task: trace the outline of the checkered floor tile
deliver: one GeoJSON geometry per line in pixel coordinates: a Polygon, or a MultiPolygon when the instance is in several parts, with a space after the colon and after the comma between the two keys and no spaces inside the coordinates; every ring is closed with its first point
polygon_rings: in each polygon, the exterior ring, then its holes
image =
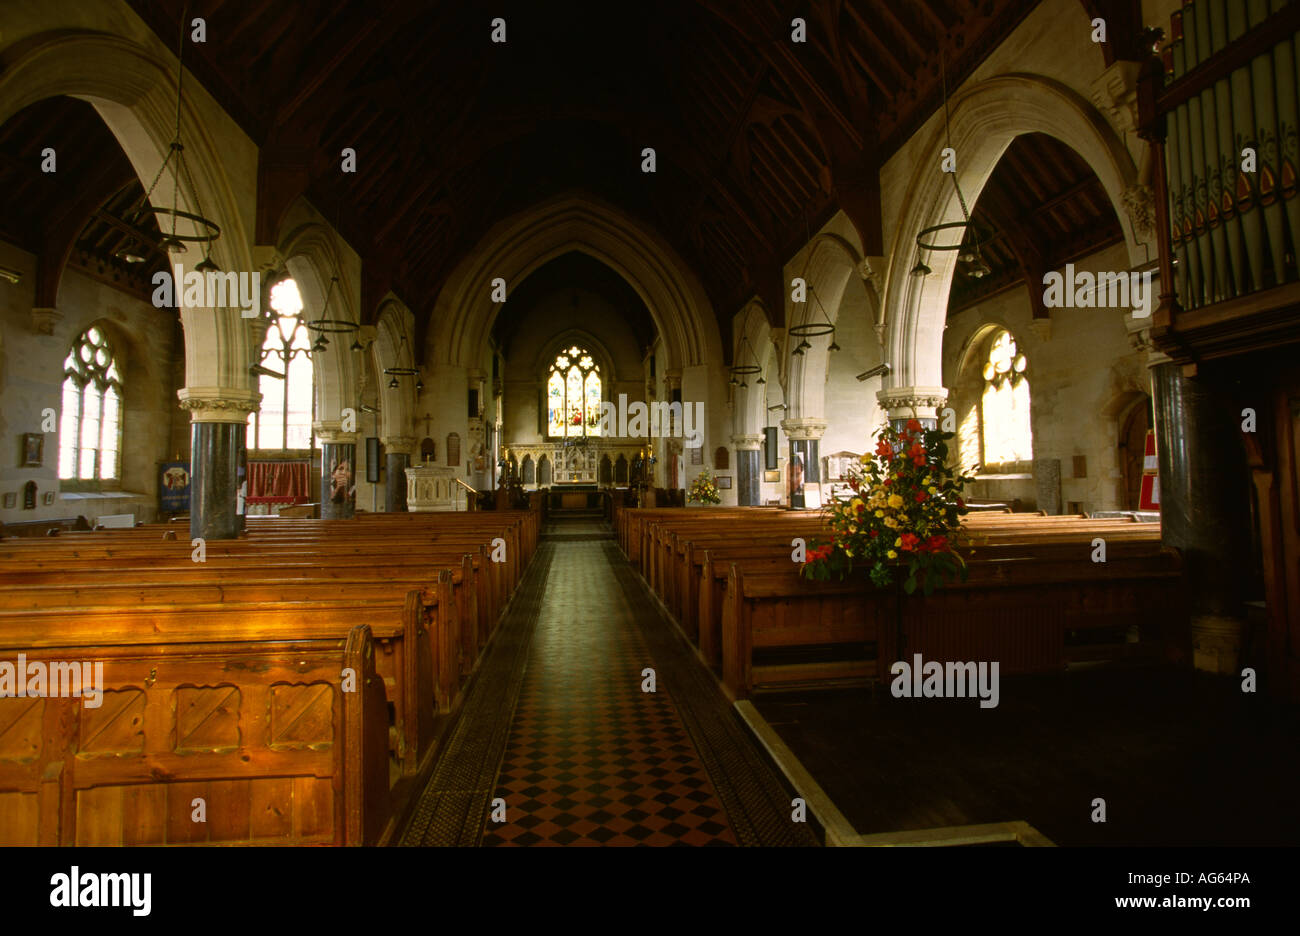
{"type": "Polygon", "coordinates": [[[730,846],[738,844],[723,807],[660,674],[656,674],[657,692],[642,691],[643,670],[656,665],[632,618],[635,613],[610,571],[608,554],[601,542],[575,542],[556,547],[526,665],[523,684],[494,794],[506,800],[506,822],[485,818],[483,845],[667,845],[730,846]]]}

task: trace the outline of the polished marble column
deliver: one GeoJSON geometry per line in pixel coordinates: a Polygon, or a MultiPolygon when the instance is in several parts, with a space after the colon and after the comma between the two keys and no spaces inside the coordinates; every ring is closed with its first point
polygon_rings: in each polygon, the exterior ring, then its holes
{"type": "Polygon", "coordinates": [[[741,506],[758,506],[761,502],[760,484],[761,476],[760,449],[765,438],[760,434],[732,435],[731,440],[736,451],[736,471],[737,503],[741,506]]]}
{"type": "Polygon", "coordinates": [[[356,485],[355,480],[356,454],[355,438],[352,434],[325,430],[318,433],[322,439],[321,484],[321,502],[320,515],[322,519],[351,519],[355,514],[356,485]]]}
{"type": "Polygon", "coordinates": [[[221,389],[202,391],[186,388],[179,391],[180,405],[191,416],[191,453],[190,534],[192,539],[216,540],[237,538],[243,529],[242,498],[240,489],[248,414],[257,407],[257,392],[221,389]]]}
{"type": "Polygon", "coordinates": [[[1226,673],[1236,672],[1245,617],[1244,596],[1251,555],[1249,481],[1239,415],[1229,388],[1204,371],[1197,377],[1187,377],[1181,365],[1170,362],[1151,367],[1157,441],[1162,539],[1182,552],[1190,611],[1194,662],[1198,669],[1226,673]]]}
{"type": "Polygon", "coordinates": [[[789,440],[789,460],[787,466],[787,506],[791,509],[805,509],[809,503],[808,493],[810,486],[816,490],[818,497],[814,502],[820,505],[820,487],[819,442],[828,424],[823,420],[807,417],[796,417],[783,420],[781,424],[789,440]]]}

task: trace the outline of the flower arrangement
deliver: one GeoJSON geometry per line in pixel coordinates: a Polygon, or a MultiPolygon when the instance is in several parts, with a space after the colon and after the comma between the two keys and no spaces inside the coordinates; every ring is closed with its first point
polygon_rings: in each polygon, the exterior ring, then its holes
{"type": "Polygon", "coordinates": [[[879,588],[893,584],[896,573],[905,571],[904,590],[911,595],[919,584],[927,596],[938,586],[959,577],[964,581],[968,570],[958,550],[962,534],[959,517],[967,511],[960,490],[973,479],[947,467],[947,442],[955,434],[926,429],[914,418],[900,431],[888,424],[879,431],[875,452],[860,456],[862,471],[852,472],[849,484],[855,496],[831,502],[827,508],[830,540],[809,545],[801,573],[811,580],[828,580],[833,574],[844,579],[856,563],[869,565],[871,581],[879,588]]]}
{"type": "Polygon", "coordinates": [[[705,468],[692,482],[688,491],[687,498],[689,502],[715,505],[719,504],[721,500],[716,483],[709,471],[705,468]]]}

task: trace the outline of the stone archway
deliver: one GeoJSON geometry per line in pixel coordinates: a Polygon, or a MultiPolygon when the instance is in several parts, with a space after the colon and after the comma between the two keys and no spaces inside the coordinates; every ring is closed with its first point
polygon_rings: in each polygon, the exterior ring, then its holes
{"type": "MultiPolygon", "coordinates": [[[[65,9],[56,4],[29,5],[7,25],[5,37],[21,36],[0,49],[7,63],[0,77],[0,124],[28,105],[50,97],[71,96],[91,103],[117,140],[144,186],[150,185],[162,165],[176,130],[176,61],[151,35],[120,35],[130,28],[110,7],[81,10],[72,29],[65,9]]],[[[180,407],[190,412],[192,465],[191,536],[216,539],[236,537],[242,528],[238,494],[247,415],[258,406],[259,396],[250,367],[257,351],[254,332],[236,308],[182,308],[180,315],[184,330],[186,385],[179,393],[180,407]]],[[[249,246],[256,186],[235,184],[256,178],[257,147],[203,90],[190,83],[181,111],[186,167],[193,186],[177,191],[170,173],[161,176],[152,196],[155,207],[176,207],[212,219],[222,232],[208,253],[221,270],[251,275],[257,272],[249,246]]],[[[197,262],[193,256],[172,255],[172,263],[197,262]]]]}
{"type": "Polygon", "coordinates": [[[622,212],[588,197],[570,195],[545,202],[495,225],[455,269],[438,295],[426,344],[426,360],[456,367],[472,367],[486,341],[502,303],[492,301],[493,279],[504,279],[508,293],[537,269],[553,259],[573,251],[583,252],[619,273],[645,302],[667,351],[666,371],[720,359],[721,340],[707,295],[687,266],[664,241],[622,212]]]}
{"type": "MultiPolygon", "coordinates": [[[[942,383],[942,344],[949,292],[955,268],[954,251],[936,251],[926,255],[931,274],[917,277],[910,272],[917,259],[916,234],[931,225],[961,220],[961,210],[950,175],[939,170],[943,149],[950,144],[942,124],[938,125],[917,161],[894,232],[885,284],[887,351],[892,370],[878,398],[893,418],[932,418],[947,396],[942,383]]],[[[1015,136],[1037,131],[1057,138],[1075,150],[1097,174],[1119,218],[1132,261],[1138,261],[1140,240],[1124,206],[1125,195],[1137,182],[1136,168],[1117,135],[1095,108],[1066,86],[1042,77],[1016,74],[986,79],[956,93],[951,100],[951,145],[957,154],[958,178],[968,205],[974,205],[994,168],[1015,136]]]]}
{"type": "MultiPolygon", "coordinates": [[[[835,324],[846,289],[861,260],[859,253],[847,240],[835,234],[821,233],[813,238],[799,275],[807,285],[807,300],[803,303],[794,303],[788,290],[786,296],[786,320],[790,326],[820,323],[826,319],[835,324]]],[[[788,359],[787,401],[790,407],[787,418],[819,420],[825,417],[824,390],[829,363],[830,335],[807,338],[810,347],[798,356],[791,353],[799,343],[798,337],[786,336],[784,353],[788,359]]]]}

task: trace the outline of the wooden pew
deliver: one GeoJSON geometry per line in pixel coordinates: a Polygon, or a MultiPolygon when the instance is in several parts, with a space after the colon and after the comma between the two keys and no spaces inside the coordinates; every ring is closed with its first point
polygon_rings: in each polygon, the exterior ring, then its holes
{"type": "MultiPolygon", "coordinates": [[[[25,845],[218,844],[258,843],[376,845],[392,835],[394,814],[386,766],[387,722],[383,681],[374,672],[374,645],[368,625],[358,623],[343,638],[302,636],[280,641],[223,640],[194,643],[150,635],[150,643],[77,640],[64,643],[29,632],[21,646],[30,662],[101,661],[105,688],[101,706],[89,709],[80,698],[0,698],[0,719],[8,728],[0,768],[0,843],[25,845]],[[340,675],[349,670],[356,674],[355,691],[343,692],[340,675]],[[192,821],[201,798],[207,821],[192,821]]],[[[6,641],[0,659],[13,657],[12,645],[6,641]]]]}
{"type": "Polygon", "coordinates": [[[1151,660],[1186,658],[1178,625],[1185,615],[1181,584],[1181,564],[1176,551],[1164,547],[1156,555],[1116,556],[1103,564],[1029,557],[972,561],[970,582],[950,585],[925,599],[876,589],[865,579],[840,583],[809,583],[793,568],[747,572],[741,563],[731,563],[722,612],[722,670],[724,687],[735,698],[744,698],[758,689],[857,676],[884,679],[900,645],[886,634],[889,615],[895,615],[894,631],[906,635],[902,653],[940,661],[998,661],[1001,674],[1058,671],[1071,661],[1119,656],[1151,660]],[[768,668],[753,664],[753,651],[771,648],[873,642],[879,647],[874,662],[859,660],[856,671],[851,664],[791,664],[768,668]],[[1066,638],[1073,632],[1135,626],[1141,627],[1143,642],[1072,648],[1066,638]]]}
{"type": "MultiPolygon", "coordinates": [[[[390,690],[377,707],[388,735],[387,697],[395,704],[393,731],[382,747],[370,745],[363,771],[385,779],[418,773],[431,762],[432,706],[449,707],[533,550],[539,526],[534,512],[477,515],[487,521],[441,523],[441,515],[394,525],[357,524],[348,534],[350,541],[328,538],[344,521],[327,521],[313,529],[257,524],[245,539],[207,543],[209,562],[189,562],[190,546],[178,525],[74,535],[41,543],[38,551],[7,542],[0,545],[0,587],[0,619],[0,643],[38,652],[40,641],[102,646],[112,638],[153,655],[183,658],[220,645],[232,653],[303,645],[303,640],[344,640],[357,620],[373,621],[383,654],[367,631],[370,666],[379,669],[390,690]],[[488,546],[497,535],[507,542],[507,562],[492,563],[488,546]],[[177,535],[173,542],[161,541],[167,528],[177,535]],[[394,748],[391,770],[385,749],[394,748]]],[[[352,812],[370,821],[359,807],[352,812]]]]}

